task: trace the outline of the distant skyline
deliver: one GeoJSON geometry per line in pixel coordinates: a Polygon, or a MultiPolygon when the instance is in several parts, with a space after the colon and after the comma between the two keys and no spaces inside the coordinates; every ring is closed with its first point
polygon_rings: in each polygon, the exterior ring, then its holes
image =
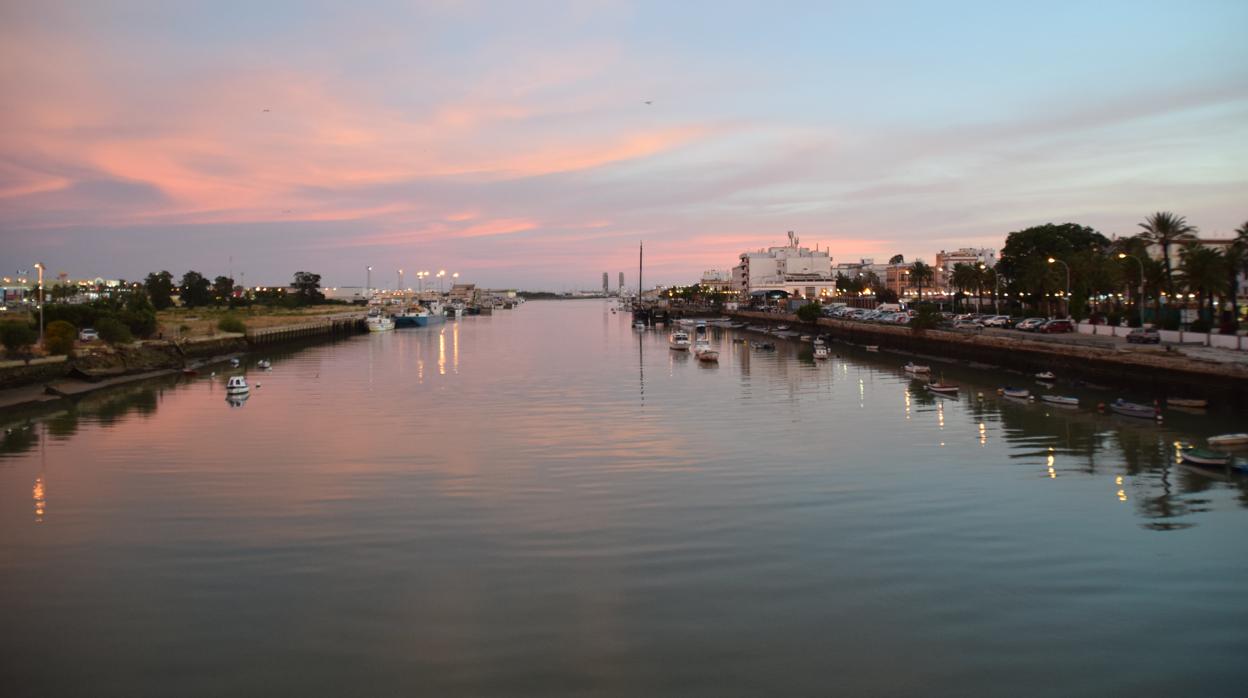
{"type": "Polygon", "coordinates": [[[479,285],[547,290],[600,288],[603,271],[635,283],[637,243],[646,241],[646,283],[686,283],[706,268],[730,268],[741,250],[784,244],[788,229],[842,261],[902,254],[932,261],[938,249],[1001,245],[1007,232],[1046,222],[1075,222],[1127,236],[1154,210],[1178,212],[1208,237],[1228,237],[1248,216],[1248,51],[1242,38],[1248,2],[860,3],[613,2],[381,2],[329,7],[300,2],[10,2],[0,10],[0,276],[44,262],[52,274],[139,278],[154,270],[243,275],[248,284],[284,282],[298,269],[321,273],[327,286],[362,285],[369,264],[379,285],[394,285],[395,270],[445,269],[479,285]]]}

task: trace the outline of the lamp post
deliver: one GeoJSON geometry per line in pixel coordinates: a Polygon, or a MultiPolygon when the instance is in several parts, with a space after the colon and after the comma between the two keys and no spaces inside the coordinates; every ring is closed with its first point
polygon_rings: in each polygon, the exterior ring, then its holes
{"type": "Polygon", "coordinates": [[[1066,301],[1066,313],[1068,317],[1070,314],[1070,268],[1066,262],[1049,256],[1048,261],[1049,264],[1059,263],[1065,268],[1066,276],[1066,289],[1065,293],[1066,301]]]}
{"type": "Polygon", "coordinates": [[[1140,321],[1140,326],[1143,327],[1144,323],[1144,271],[1142,261],[1134,255],[1120,252],[1117,257],[1120,259],[1131,258],[1136,262],[1139,267],[1140,274],[1138,292],[1136,300],[1140,321]]]}
{"type": "Polygon", "coordinates": [[[439,270],[436,275],[439,281],[439,295],[441,295],[443,291],[443,283],[442,279],[446,274],[446,270],[439,270]]]}
{"type": "Polygon", "coordinates": [[[35,263],[34,266],[38,272],[38,296],[39,318],[39,342],[42,347],[44,339],[44,297],[43,274],[45,267],[42,263],[35,263]]]}
{"type": "Polygon", "coordinates": [[[397,270],[398,278],[398,284],[396,289],[401,295],[403,287],[403,280],[404,270],[400,268],[397,270]]]}
{"type": "Polygon", "coordinates": [[[365,297],[366,305],[369,303],[371,294],[371,273],[374,267],[370,266],[367,266],[366,269],[367,274],[366,278],[366,282],[365,297]]]}

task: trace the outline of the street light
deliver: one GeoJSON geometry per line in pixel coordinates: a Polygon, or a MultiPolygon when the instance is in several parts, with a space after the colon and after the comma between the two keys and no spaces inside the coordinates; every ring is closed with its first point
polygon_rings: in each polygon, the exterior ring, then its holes
{"type": "Polygon", "coordinates": [[[42,347],[44,337],[44,298],[43,275],[45,267],[42,263],[35,263],[34,266],[38,271],[38,287],[39,327],[39,342],[42,347]]]}
{"type": "Polygon", "coordinates": [[[398,284],[396,290],[401,293],[403,288],[403,280],[404,270],[400,268],[397,270],[398,276],[398,284]]]}
{"type": "Polygon", "coordinates": [[[1048,261],[1049,264],[1059,263],[1065,268],[1066,274],[1066,290],[1065,294],[1066,300],[1066,313],[1068,317],[1070,314],[1070,274],[1071,274],[1069,265],[1065,262],[1049,256],[1048,261]]]}
{"type": "Polygon", "coordinates": [[[443,283],[442,279],[446,274],[446,270],[439,270],[436,275],[439,281],[439,294],[441,295],[443,288],[443,283]]]}
{"type": "Polygon", "coordinates": [[[369,302],[371,294],[371,273],[374,267],[370,266],[366,266],[367,273],[367,277],[365,294],[365,298],[366,304],[369,302]]]}
{"type": "Polygon", "coordinates": [[[1143,327],[1144,323],[1144,271],[1142,261],[1134,255],[1121,252],[1117,255],[1119,259],[1131,258],[1135,261],[1139,267],[1140,274],[1139,283],[1139,291],[1136,301],[1140,319],[1140,326],[1143,327]]]}

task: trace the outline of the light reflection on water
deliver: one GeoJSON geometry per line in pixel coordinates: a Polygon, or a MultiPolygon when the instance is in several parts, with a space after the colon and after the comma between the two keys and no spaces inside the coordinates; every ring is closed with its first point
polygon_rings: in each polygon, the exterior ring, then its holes
{"type": "MultiPolygon", "coordinates": [[[[1004,376],[947,365],[941,376],[966,387],[956,399],[935,397],[900,372],[906,358],[833,345],[835,357],[816,364],[806,348],[779,342],[776,352],[757,351],[717,330],[721,361],[712,367],[667,349],[665,333],[635,331],[605,303],[529,303],[515,311],[273,354],[274,370],[248,373],[259,386],[240,408],[225,404],[226,368],[194,380],[167,379],[86,398],[77,408],[30,424],[13,422],[0,443],[0,608],[6,620],[0,674],[23,695],[216,695],[244,693],[485,695],[622,694],[740,695],[829,693],[1101,695],[1111,692],[1217,694],[1237,689],[1248,613],[1236,600],[1248,578],[1242,540],[1248,524],[1245,481],[1176,465],[1175,442],[1244,428],[1229,415],[1172,415],[1164,425],[997,398],[1004,376]]],[[[1085,404],[1110,398],[1086,391],[1085,404]]]]}

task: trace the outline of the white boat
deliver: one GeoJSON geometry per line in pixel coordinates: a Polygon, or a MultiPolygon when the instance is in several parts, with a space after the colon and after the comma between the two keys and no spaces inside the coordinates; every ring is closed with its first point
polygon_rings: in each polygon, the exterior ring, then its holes
{"type": "Polygon", "coordinates": [[[829,348],[825,342],[819,338],[814,341],[814,346],[813,355],[815,360],[825,360],[829,358],[830,352],[829,348]]]}
{"type": "Polygon", "coordinates": [[[915,364],[911,362],[903,366],[904,372],[911,374],[930,374],[931,370],[929,366],[915,364]]]}
{"type": "Polygon", "coordinates": [[[1115,413],[1120,415],[1138,418],[1153,418],[1159,416],[1155,406],[1129,402],[1119,398],[1109,405],[1110,409],[1115,413]]]}
{"type": "Polygon", "coordinates": [[[647,326],[644,321],[638,320],[633,323],[634,329],[642,330],[646,330],[647,326]]]}
{"type": "Polygon", "coordinates": [[[955,384],[939,383],[931,383],[926,386],[927,390],[938,395],[956,395],[959,389],[959,386],[955,384]]]}
{"type": "Polygon", "coordinates": [[[240,395],[249,393],[250,388],[246,381],[245,377],[241,376],[231,376],[227,381],[225,390],[227,395],[240,395]]]}
{"type": "Polygon", "coordinates": [[[865,348],[867,352],[878,353],[879,349],[878,345],[866,345],[865,348]]]}
{"type": "Polygon", "coordinates": [[[1063,406],[1079,406],[1079,399],[1076,397],[1056,395],[1040,395],[1040,400],[1047,403],[1063,406]]]}
{"type": "Polygon", "coordinates": [[[1054,373],[1050,371],[1046,371],[1035,374],[1035,379],[1043,381],[1053,381],[1057,378],[1054,373]]]}
{"type": "Polygon", "coordinates": [[[669,337],[669,348],[673,350],[682,351],[690,350],[691,342],[688,333],[682,330],[674,330],[669,337]]]}
{"type": "Polygon", "coordinates": [[[270,360],[266,359],[262,359],[256,362],[256,367],[260,369],[270,369],[272,364],[270,360]]]}
{"type": "Polygon", "coordinates": [[[1018,399],[1026,399],[1030,398],[1030,392],[1026,389],[1010,387],[999,388],[998,393],[1003,396],[1018,399]]]}
{"type": "Polygon", "coordinates": [[[708,362],[717,362],[719,354],[717,350],[714,350],[706,340],[698,340],[694,345],[693,353],[699,361],[708,362]]]}
{"type": "Polygon", "coordinates": [[[230,358],[229,362],[232,368],[238,368],[241,364],[240,359],[236,358],[230,358]]]}
{"type": "Polygon", "coordinates": [[[393,330],[395,326],[394,320],[387,316],[379,313],[375,314],[370,314],[366,321],[367,328],[371,332],[379,332],[393,330]]]}
{"type": "Polygon", "coordinates": [[[1225,467],[1231,464],[1233,459],[1231,454],[1209,449],[1193,448],[1183,449],[1180,453],[1180,459],[1185,463],[1202,466],[1225,467]]]}
{"type": "Polygon", "coordinates": [[[1248,445],[1248,433],[1229,433],[1209,437],[1206,442],[1212,446],[1239,446],[1248,445]]]}

